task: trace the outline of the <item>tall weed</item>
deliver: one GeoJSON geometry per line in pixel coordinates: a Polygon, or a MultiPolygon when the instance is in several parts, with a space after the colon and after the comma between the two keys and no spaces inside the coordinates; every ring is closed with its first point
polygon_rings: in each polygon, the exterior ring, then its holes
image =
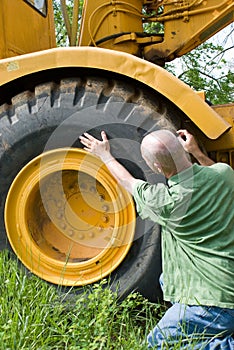
{"type": "Polygon", "coordinates": [[[85,293],[68,298],[63,298],[56,287],[48,284],[31,274],[27,274],[18,265],[17,261],[7,252],[0,252],[0,350],[79,350],[112,349],[135,350],[146,349],[146,335],[155,323],[161,309],[160,305],[152,304],[137,293],[133,293],[120,303],[117,294],[108,289],[108,282],[104,280],[94,285],[91,291],[88,287],[85,293]]]}

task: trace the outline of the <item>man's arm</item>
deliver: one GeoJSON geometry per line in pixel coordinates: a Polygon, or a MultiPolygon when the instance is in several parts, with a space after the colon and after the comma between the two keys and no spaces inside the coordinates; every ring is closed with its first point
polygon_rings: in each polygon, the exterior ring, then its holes
{"type": "Polygon", "coordinates": [[[194,138],[187,130],[178,130],[177,132],[179,136],[178,138],[183,147],[185,151],[193,155],[196,160],[202,165],[205,166],[209,166],[215,163],[215,162],[202,152],[194,138]]]}
{"type": "Polygon", "coordinates": [[[129,192],[133,194],[134,185],[138,180],[131,175],[112,155],[110,149],[110,145],[105,132],[103,130],[101,133],[102,141],[98,140],[88,133],[84,133],[84,136],[80,136],[80,142],[85,146],[84,149],[89,152],[99,157],[105,164],[109,170],[119,183],[129,192]]]}

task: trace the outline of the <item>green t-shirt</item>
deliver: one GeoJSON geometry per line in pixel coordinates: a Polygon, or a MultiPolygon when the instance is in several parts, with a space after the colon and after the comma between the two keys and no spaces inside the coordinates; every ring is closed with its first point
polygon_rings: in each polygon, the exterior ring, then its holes
{"type": "Polygon", "coordinates": [[[162,225],[162,253],[164,284],[164,300],[192,305],[210,305],[229,308],[234,308],[234,172],[228,164],[218,163],[211,166],[206,167],[195,164],[184,171],[168,179],[168,186],[161,183],[153,185],[141,180],[137,182],[134,188],[134,197],[139,215],[144,219],[149,219],[162,225]]]}

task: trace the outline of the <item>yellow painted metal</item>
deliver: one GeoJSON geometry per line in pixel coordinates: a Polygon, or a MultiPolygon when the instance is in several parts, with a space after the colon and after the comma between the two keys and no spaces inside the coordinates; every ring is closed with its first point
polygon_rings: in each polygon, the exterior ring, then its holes
{"type": "Polygon", "coordinates": [[[233,21],[233,11],[234,5],[232,0],[178,0],[174,1],[160,0],[156,1],[136,0],[117,0],[113,1],[99,0],[94,1],[90,0],[84,1],[80,34],[79,46],[95,46],[127,52],[144,58],[152,62],[162,64],[166,61],[170,61],[190,51],[205,41],[213,35],[233,21]],[[157,25],[151,35],[144,34],[144,29],[143,22],[157,23],[157,25]]]}
{"type": "Polygon", "coordinates": [[[198,127],[209,139],[216,139],[232,127],[231,125],[221,117],[204,102],[192,89],[162,68],[151,63],[126,53],[99,48],[83,47],[77,48],[58,48],[7,59],[0,61],[0,86],[17,78],[37,72],[54,68],[67,67],[71,67],[94,68],[115,73],[132,78],[137,81],[141,82],[159,92],[170,100],[182,110],[198,127]]]}
{"type": "MultiPolygon", "coordinates": [[[[79,38],[79,46],[96,46],[125,52],[142,57],[152,62],[160,62],[169,61],[190,51],[233,21],[233,11],[234,5],[232,0],[185,0],[172,1],[160,0],[156,1],[134,0],[117,0],[113,1],[99,0],[85,0],[84,3],[79,38]],[[148,35],[144,31],[143,23],[148,21],[162,25],[163,29],[156,29],[154,34],[148,35]],[[154,16],[150,16],[144,9],[146,5],[153,10],[154,16]]],[[[46,18],[27,3],[33,4],[33,0],[1,0],[0,5],[0,58],[9,57],[29,52],[34,52],[45,49],[55,47],[55,41],[52,0],[46,0],[48,9],[46,18]],[[11,20],[14,15],[14,21],[11,20]]],[[[71,45],[76,45],[79,1],[75,0],[74,4],[72,25],[66,15],[65,17],[71,45]]],[[[66,1],[62,0],[63,8],[66,8],[66,1]]]]}
{"type": "Polygon", "coordinates": [[[48,1],[47,13],[46,17],[41,14],[23,0],[0,0],[0,58],[4,58],[51,48],[56,46],[54,25],[53,18],[53,14],[52,1],[48,1]]]}
{"type": "Polygon", "coordinates": [[[230,104],[212,106],[212,109],[216,111],[220,116],[229,123],[232,127],[230,130],[216,140],[215,143],[212,142],[208,139],[204,139],[203,143],[207,151],[209,151],[234,150],[234,103],[230,104]]]}
{"type": "MultiPolygon", "coordinates": [[[[160,58],[166,59],[166,61],[170,61],[187,53],[205,41],[224,27],[233,22],[233,14],[234,4],[232,0],[192,0],[182,1],[160,1],[160,6],[163,6],[163,12],[159,15],[151,19],[152,22],[156,22],[163,23],[164,27],[164,39],[162,43],[150,45],[144,47],[144,56],[147,60],[156,61],[160,58]]],[[[158,4],[154,5],[158,7],[158,4]]]]}
{"type": "Polygon", "coordinates": [[[136,40],[136,36],[135,33],[143,33],[142,16],[142,0],[114,1],[109,1],[109,2],[101,0],[89,1],[85,0],[84,3],[82,17],[81,29],[80,33],[79,46],[96,46],[111,49],[122,51],[137,55],[140,55],[140,47],[136,40]],[[120,41],[117,38],[123,34],[130,34],[133,35],[120,41]]]}
{"type": "Polygon", "coordinates": [[[55,284],[80,286],[94,282],[110,274],[121,262],[128,252],[134,238],[135,226],[135,207],[131,197],[113,178],[104,164],[96,157],[80,149],[58,149],[42,154],[34,159],[24,167],[14,180],[7,197],[5,209],[5,222],[7,234],[12,247],[16,254],[26,267],[40,277],[55,284]]]}
{"type": "Polygon", "coordinates": [[[224,149],[221,151],[217,151],[215,152],[216,156],[216,160],[217,162],[221,162],[229,164],[233,169],[234,171],[234,150],[232,149],[224,149]]]}

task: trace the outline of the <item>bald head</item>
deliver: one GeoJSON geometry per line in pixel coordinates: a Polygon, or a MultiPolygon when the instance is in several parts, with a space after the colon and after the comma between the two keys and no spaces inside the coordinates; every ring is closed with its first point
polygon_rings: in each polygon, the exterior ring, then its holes
{"type": "Polygon", "coordinates": [[[171,132],[167,130],[159,130],[151,133],[144,137],[141,144],[141,150],[142,156],[145,160],[149,167],[156,172],[160,172],[164,173],[167,178],[181,171],[190,166],[191,166],[191,162],[188,160],[187,155],[177,137],[171,132]]]}

